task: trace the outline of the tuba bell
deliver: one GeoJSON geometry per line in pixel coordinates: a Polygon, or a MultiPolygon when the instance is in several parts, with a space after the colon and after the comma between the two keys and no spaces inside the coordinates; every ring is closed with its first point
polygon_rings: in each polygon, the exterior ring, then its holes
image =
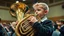
{"type": "Polygon", "coordinates": [[[17,3],[15,3],[11,5],[10,9],[10,13],[12,16],[17,18],[18,23],[15,28],[15,32],[17,36],[33,36],[34,34],[34,30],[30,24],[29,23],[27,19],[31,16],[35,16],[32,14],[28,14],[26,17],[25,14],[28,10],[28,6],[26,4],[19,2],[17,3]]]}

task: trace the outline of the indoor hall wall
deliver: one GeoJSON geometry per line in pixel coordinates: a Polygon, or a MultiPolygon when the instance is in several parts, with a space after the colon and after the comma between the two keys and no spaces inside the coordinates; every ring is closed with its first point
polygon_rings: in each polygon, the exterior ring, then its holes
{"type": "Polygon", "coordinates": [[[54,21],[62,19],[64,19],[64,9],[62,8],[62,4],[58,5],[52,6],[50,8],[49,14],[48,12],[47,17],[50,17],[48,18],[54,21]]]}
{"type": "Polygon", "coordinates": [[[55,17],[64,16],[64,9],[62,9],[62,4],[58,5],[52,6],[51,5],[50,10],[47,16],[48,17],[55,17]]]}
{"type": "MultiPolygon", "coordinates": [[[[63,5],[61,4],[59,5],[52,6],[51,5],[50,10],[47,16],[48,17],[50,18],[55,17],[59,17],[64,16],[64,8],[63,10],[61,6],[63,5]]],[[[10,15],[9,10],[4,9],[0,9],[0,18],[4,20],[17,20],[15,18],[10,15]]],[[[0,6],[0,8],[1,8],[1,7],[0,6]]]]}
{"type": "Polygon", "coordinates": [[[15,18],[10,15],[9,10],[5,9],[1,9],[0,7],[0,18],[3,20],[12,20],[10,21],[17,20],[15,18]]]}

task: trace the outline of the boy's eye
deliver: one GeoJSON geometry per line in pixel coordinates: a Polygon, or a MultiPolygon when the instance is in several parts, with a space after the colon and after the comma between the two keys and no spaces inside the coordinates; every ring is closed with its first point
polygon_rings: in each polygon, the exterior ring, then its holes
{"type": "Polygon", "coordinates": [[[40,11],[40,9],[37,9],[37,11],[40,11]]]}

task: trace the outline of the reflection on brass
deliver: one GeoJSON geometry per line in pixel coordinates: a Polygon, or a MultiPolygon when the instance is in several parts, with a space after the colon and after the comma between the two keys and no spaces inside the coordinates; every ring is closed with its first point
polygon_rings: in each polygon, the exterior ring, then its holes
{"type": "MultiPolygon", "coordinates": [[[[19,23],[17,24],[17,26],[16,26],[16,31],[17,31],[18,36],[23,35],[23,36],[33,36],[34,35],[34,30],[31,25],[29,23],[27,19],[30,17],[30,15],[23,18],[23,20],[20,21],[19,23]],[[21,34],[20,34],[21,33],[21,34]]],[[[32,16],[32,15],[31,15],[32,16]]]]}
{"type": "Polygon", "coordinates": [[[34,30],[31,25],[29,24],[28,20],[27,20],[30,16],[35,16],[31,14],[31,15],[29,14],[29,15],[25,16],[25,13],[27,9],[26,8],[28,8],[26,4],[20,2],[12,4],[10,8],[10,13],[13,16],[17,17],[18,24],[16,25],[16,27],[15,27],[16,29],[15,29],[15,32],[17,36],[33,36],[34,35],[34,30]],[[25,17],[24,17],[25,16],[25,17]]]}

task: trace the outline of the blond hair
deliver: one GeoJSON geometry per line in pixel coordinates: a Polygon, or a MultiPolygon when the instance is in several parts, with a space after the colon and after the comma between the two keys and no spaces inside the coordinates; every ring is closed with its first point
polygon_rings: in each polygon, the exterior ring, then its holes
{"type": "Polygon", "coordinates": [[[47,4],[45,3],[36,3],[32,5],[34,6],[33,7],[34,9],[37,4],[40,5],[44,6],[44,9],[48,11],[49,13],[49,8],[47,4]]]}

